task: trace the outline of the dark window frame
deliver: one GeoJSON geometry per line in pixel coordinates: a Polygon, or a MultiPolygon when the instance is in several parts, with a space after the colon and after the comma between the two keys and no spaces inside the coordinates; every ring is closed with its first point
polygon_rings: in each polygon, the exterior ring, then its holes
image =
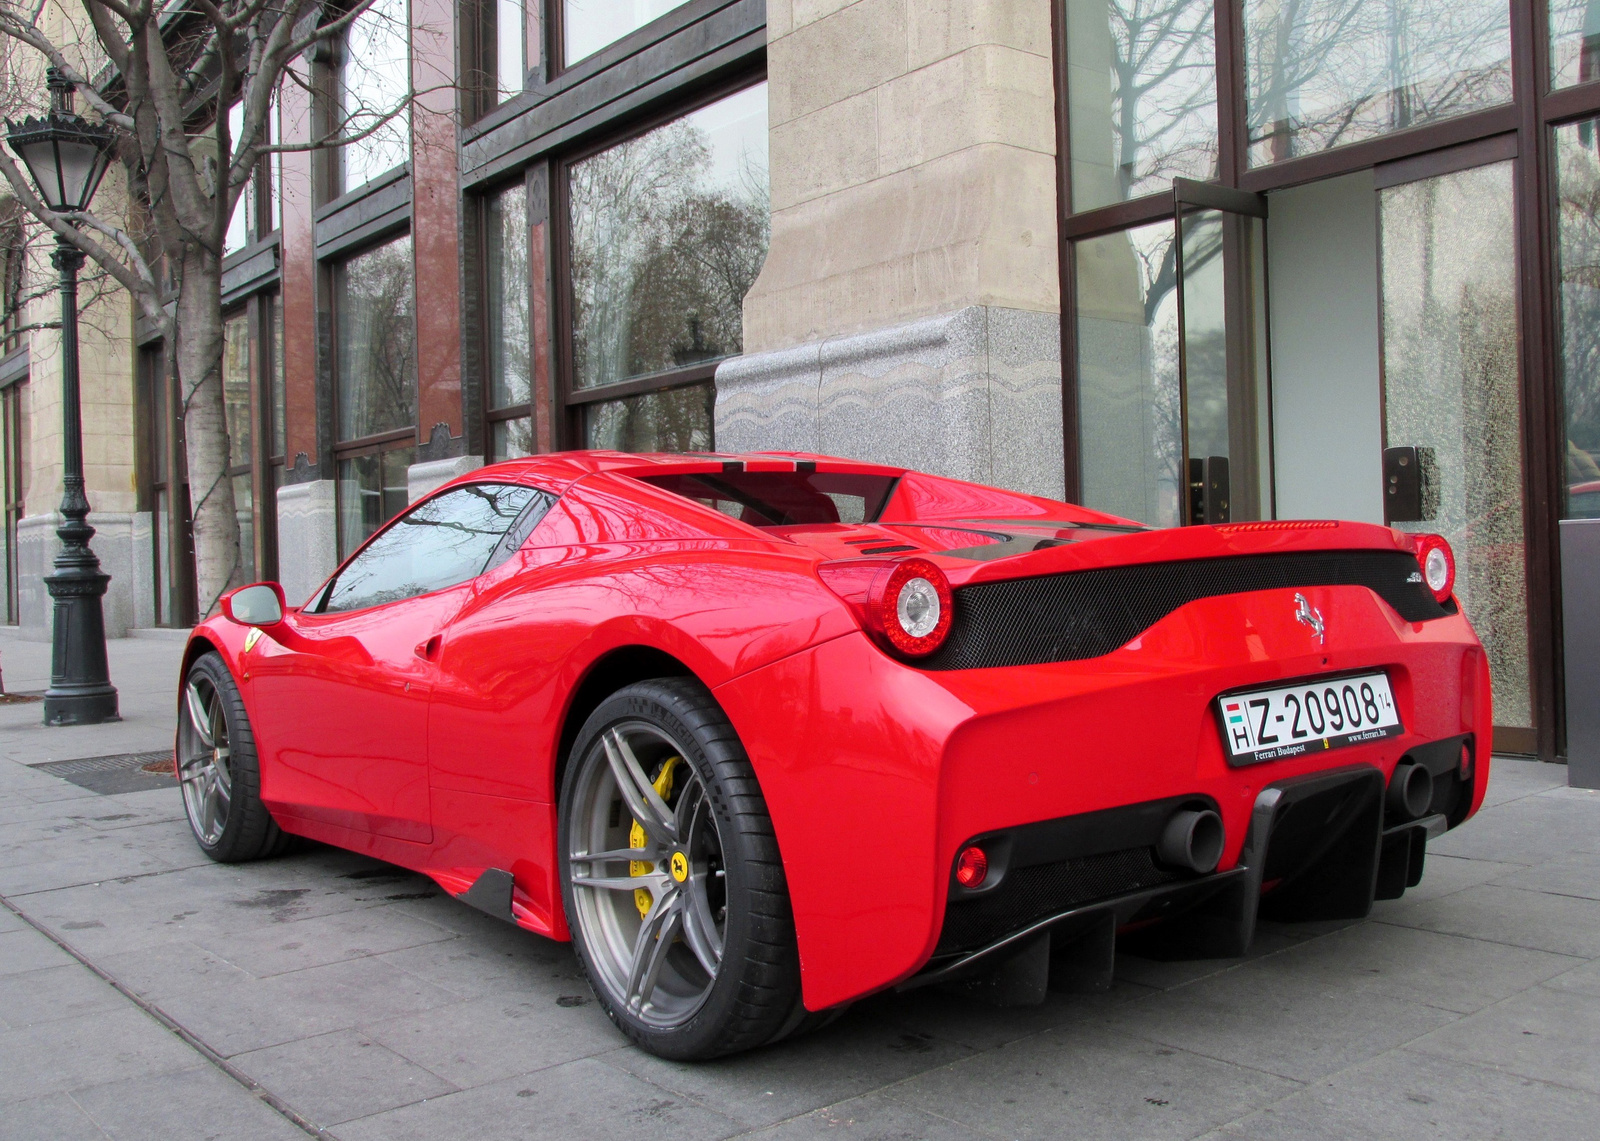
{"type": "Polygon", "coordinates": [[[768,81],[765,58],[757,66],[745,69],[714,84],[694,88],[668,107],[617,125],[611,131],[561,155],[550,163],[550,243],[552,262],[550,307],[554,328],[551,346],[554,396],[554,426],[559,439],[555,446],[584,447],[586,409],[591,405],[712,383],[721,360],[697,363],[608,384],[582,388],[576,387],[571,260],[571,212],[569,171],[575,164],[711,105],[721,99],[768,81]]]}
{"type": "MultiPolygon", "coordinates": [[[[1555,760],[1565,752],[1561,599],[1556,563],[1563,471],[1561,352],[1554,240],[1556,201],[1553,129],[1567,122],[1600,117],[1600,80],[1552,88],[1547,0],[1510,0],[1511,98],[1507,103],[1268,165],[1249,166],[1246,112],[1243,0],[1214,0],[1219,186],[1263,193],[1407,160],[1424,170],[1431,154],[1480,143],[1487,153],[1508,145],[1499,136],[1515,137],[1515,191],[1525,522],[1534,730],[1500,734],[1499,747],[1555,760]]],[[[1160,193],[1083,212],[1072,212],[1065,0],[1051,0],[1055,92],[1062,364],[1063,460],[1066,499],[1081,499],[1081,449],[1076,331],[1076,240],[1120,231],[1171,216],[1171,193],[1160,193]]]]}

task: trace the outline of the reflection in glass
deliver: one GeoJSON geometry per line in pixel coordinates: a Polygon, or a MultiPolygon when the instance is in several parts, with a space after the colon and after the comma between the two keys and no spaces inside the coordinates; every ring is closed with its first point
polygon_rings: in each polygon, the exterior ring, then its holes
{"type": "Polygon", "coordinates": [[[486,219],[489,406],[495,410],[528,404],[531,398],[529,307],[530,268],[525,185],[519,182],[487,200],[486,219]]]}
{"type": "MultiPolygon", "coordinates": [[[[234,253],[249,244],[253,227],[253,187],[247,184],[240,194],[230,218],[224,237],[224,256],[234,253]]],[[[241,101],[232,105],[229,111],[228,123],[230,140],[236,149],[243,130],[244,109],[241,101]]]]}
{"type": "Polygon", "coordinates": [[[1229,458],[1228,372],[1223,245],[1224,220],[1220,211],[1208,210],[1184,214],[1182,221],[1183,285],[1182,328],[1184,363],[1184,383],[1187,417],[1188,451],[1191,459],[1229,458]]]}
{"type": "Polygon", "coordinates": [[[336,317],[336,355],[339,440],[352,440],[413,425],[416,417],[416,375],[411,240],[409,235],[367,251],[336,265],[333,274],[336,317]]]}
{"type": "Polygon", "coordinates": [[[251,461],[250,379],[249,360],[250,347],[248,312],[241,311],[224,320],[222,374],[226,423],[229,443],[229,468],[248,466],[251,461]]]}
{"type": "Polygon", "coordinates": [[[408,469],[415,457],[415,447],[407,447],[340,460],[338,466],[338,538],[341,559],[357,547],[408,504],[408,469]]]}
{"type": "Polygon", "coordinates": [[[1380,193],[1385,445],[1432,448],[1439,486],[1438,516],[1424,522],[1396,524],[1407,531],[1442,533],[1454,547],[1458,568],[1456,591],[1489,656],[1496,724],[1520,727],[1531,725],[1523,512],[1512,165],[1508,162],[1393,187],[1380,193]]]}
{"type": "Polygon", "coordinates": [[[235,501],[236,516],[239,535],[241,567],[244,583],[256,582],[253,518],[253,501],[252,478],[249,473],[232,476],[235,501]]]}
{"type": "Polygon", "coordinates": [[[322,610],[331,612],[359,609],[413,597],[476,577],[484,568],[502,538],[526,506],[544,494],[532,488],[497,484],[475,484],[445,493],[419,504],[380,536],[341,572],[331,589],[322,610]]]}
{"type": "Polygon", "coordinates": [[[584,409],[585,447],[630,452],[668,452],[709,451],[712,447],[712,414],[715,394],[712,385],[705,384],[589,405],[584,409]]]}
{"type": "Polygon", "coordinates": [[[273,348],[271,356],[270,387],[272,447],[271,456],[284,457],[286,445],[286,393],[283,348],[283,309],[280,298],[275,295],[268,295],[264,302],[269,308],[268,324],[273,336],[273,348]]]}
{"type": "Polygon", "coordinates": [[[152,523],[155,547],[154,570],[154,599],[155,621],[158,626],[172,625],[170,584],[167,580],[173,565],[171,560],[168,524],[168,492],[164,487],[155,491],[152,523]]]}
{"type": "Polygon", "coordinates": [[[490,462],[533,455],[536,450],[533,438],[533,422],[531,417],[522,417],[514,419],[493,422],[492,428],[493,453],[490,462]]]}
{"type": "Polygon", "coordinates": [[[1075,245],[1082,492],[1084,505],[1155,526],[1175,526],[1181,524],[1180,471],[1183,453],[1180,393],[1176,250],[1172,223],[1162,222],[1080,242],[1075,245]]]}
{"type": "Polygon", "coordinates": [[[372,132],[337,149],[341,193],[349,191],[409,160],[410,144],[409,110],[406,106],[410,92],[409,17],[407,0],[376,0],[353,21],[346,32],[338,78],[342,121],[339,134],[346,138],[372,132]]]}
{"type": "Polygon", "coordinates": [[[1560,296],[1566,437],[1566,493],[1563,518],[1600,518],[1600,135],[1595,120],[1561,126],[1555,130],[1558,179],[1560,296]]]}
{"type": "Polygon", "coordinates": [[[526,77],[526,32],[523,0],[495,0],[496,86],[500,102],[522,93],[526,77]]]}
{"type": "Polygon", "coordinates": [[[1509,4],[1502,0],[1245,0],[1244,8],[1250,160],[1255,166],[1274,162],[1506,102],[1511,98],[1509,4]]]}
{"type": "Polygon", "coordinates": [[[1214,178],[1218,158],[1213,0],[1066,0],[1072,208],[1079,212],[1166,189],[1174,177],[1214,178]]]}
{"type": "Polygon", "coordinates": [[[636,29],[682,5],[687,0],[562,0],[563,57],[565,65],[569,66],[609,45],[636,29]]]}
{"type": "Polygon", "coordinates": [[[1548,9],[1550,45],[1550,64],[1552,87],[1559,87],[1600,79],[1600,6],[1592,0],[1549,0],[1548,9]]]}
{"type": "Polygon", "coordinates": [[[742,303],[764,262],[768,244],[767,87],[761,83],[574,165],[569,173],[574,366],[576,387],[583,388],[731,356],[742,352],[742,303]]]}

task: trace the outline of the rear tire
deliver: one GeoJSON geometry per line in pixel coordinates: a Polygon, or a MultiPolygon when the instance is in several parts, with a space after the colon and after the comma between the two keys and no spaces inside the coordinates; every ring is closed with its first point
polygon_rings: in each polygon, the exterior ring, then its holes
{"type": "Polygon", "coordinates": [[[800,1003],[799,961],[791,905],[771,819],[748,757],[724,713],[704,686],[689,678],[666,678],[629,685],[604,701],[587,720],[574,743],[559,796],[563,899],[577,957],[600,1004],[623,1033],[650,1053],[677,1060],[707,1059],[768,1044],[807,1021],[800,1003]]]}
{"type": "Polygon", "coordinates": [[[222,863],[242,862],[280,854],[286,849],[291,838],[278,827],[260,798],[260,772],[253,734],[240,692],[220,655],[213,651],[201,655],[190,667],[180,692],[177,767],[186,814],[197,844],[208,857],[222,863]]]}

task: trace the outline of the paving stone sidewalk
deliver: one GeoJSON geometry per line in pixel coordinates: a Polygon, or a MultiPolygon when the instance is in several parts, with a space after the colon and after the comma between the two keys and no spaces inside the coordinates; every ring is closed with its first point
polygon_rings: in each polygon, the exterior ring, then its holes
{"type": "MultiPolygon", "coordinates": [[[[126,719],[120,726],[43,730],[37,704],[0,705],[0,1139],[205,1138],[478,1139],[867,1138],[1600,1138],[1600,793],[1566,790],[1564,768],[1497,760],[1485,812],[1431,846],[1423,885],[1359,923],[1264,927],[1248,960],[1163,964],[1123,957],[1115,990],[1100,998],[1056,996],[1035,1010],[999,1011],[928,992],[864,1000],[826,1031],[743,1057],[698,1066],[665,1063],[626,1046],[589,997],[568,949],[496,922],[444,896],[425,878],[322,846],[276,861],[228,868],[206,862],[189,838],[175,788],[99,796],[35,765],[170,745],[177,643],[120,639],[111,650],[126,719]]],[[[8,691],[44,688],[49,649],[0,634],[0,663],[8,691]]]]}

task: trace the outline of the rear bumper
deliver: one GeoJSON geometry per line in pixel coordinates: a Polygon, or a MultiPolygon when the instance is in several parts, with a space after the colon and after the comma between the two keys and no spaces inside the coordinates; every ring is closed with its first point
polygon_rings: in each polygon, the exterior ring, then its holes
{"type": "MultiPolygon", "coordinates": [[[[1257,793],[1239,860],[1231,869],[1198,876],[1162,868],[1154,856],[1155,825],[1182,808],[1201,806],[1182,798],[1026,826],[1008,833],[973,838],[973,842],[1004,853],[1002,874],[985,891],[965,891],[953,883],[938,945],[928,963],[899,989],[956,981],[993,971],[1043,939],[1071,949],[1072,976],[1109,985],[1118,935],[1128,933],[1145,953],[1183,957],[1236,957],[1248,950],[1259,914],[1297,920],[1364,918],[1376,898],[1395,898],[1421,878],[1426,840],[1446,832],[1454,814],[1465,811],[1472,786],[1447,770],[1439,773],[1432,811],[1418,818],[1396,821],[1384,804],[1385,782],[1377,769],[1361,765],[1278,781],[1257,793]],[[1106,846],[1131,840],[1147,842],[1135,848],[1106,846]]],[[[1457,751],[1463,742],[1453,739],[1414,754],[1420,761],[1457,751]]]]}
{"type": "MultiPolygon", "coordinates": [[[[1244,867],[1261,795],[1336,770],[1366,770],[1382,789],[1398,761],[1414,749],[1470,734],[1485,746],[1446,821],[1453,826],[1476,810],[1486,788],[1490,710],[1486,657],[1462,616],[1407,623],[1364,587],[1305,588],[1328,624],[1325,645],[1295,620],[1294,590],[1209,598],[1184,606],[1114,653],[1083,661],[991,669],[922,672],[890,659],[862,635],[846,635],[734,679],[716,691],[752,758],[777,831],[799,936],[806,1005],[817,1010],[902,982],[1051,917],[1076,909],[1072,901],[1045,916],[1023,916],[978,944],[945,942],[954,856],[972,836],[1187,797],[1214,806],[1226,828],[1221,873],[1244,867]],[[1396,738],[1240,768],[1225,759],[1213,707],[1214,696],[1241,688],[1373,668],[1388,672],[1406,731],[1396,738]]],[[[1205,886],[1136,876],[1132,884],[1094,901],[1141,922],[1149,907],[1200,912],[1205,886]]]]}

